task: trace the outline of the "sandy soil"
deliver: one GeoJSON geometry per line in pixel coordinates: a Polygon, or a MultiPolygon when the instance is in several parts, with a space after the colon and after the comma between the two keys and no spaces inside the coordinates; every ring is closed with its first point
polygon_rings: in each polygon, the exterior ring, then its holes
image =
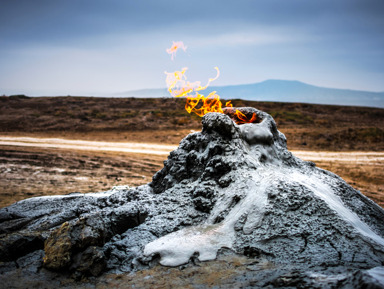
{"type": "MultiPolygon", "coordinates": [[[[0,146],[13,146],[36,147],[62,149],[93,151],[106,151],[113,152],[136,153],[160,155],[168,155],[170,151],[176,149],[178,145],[168,145],[152,143],[132,142],[110,142],[96,141],[74,140],[55,138],[20,137],[9,136],[0,136],[0,146]]],[[[364,151],[344,152],[309,151],[291,150],[295,155],[305,160],[312,161],[330,162],[334,161],[343,162],[353,162],[357,164],[362,163],[379,163],[384,162],[384,152],[368,152],[364,151]]]]}
{"type": "MultiPolygon", "coordinates": [[[[66,194],[76,192],[87,193],[107,190],[120,185],[136,186],[150,182],[154,173],[160,169],[169,152],[178,145],[169,145],[149,143],[87,141],[53,138],[40,138],[0,136],[0,185],[1,193],[0,208],[29,197],[48,195],[66,194]]],[[[305,160],[314,161],[320,167],[331,171],[339,175],[353,186],[384,207],[384,152],[343,152],[291,151],[297,156],[305,160]]]]}
{"type": "Polygon", "coordinates": [[[0,136],[0,145],[7,146],[39,147],[44,148],[68,149],[73,150],[96,151],[122,152],[127,153],[139,153],[143,154],[166,155],[171,151],[178,147],[175,145],[165,145],[150,143],[115,142],[90,141],[78,140],[72,140],[57,138],[47,138],[25,137],[20,137],[0,136]]]}
{"type": "Polygon", "coordinates": [[[23,199],[37,196],[66,194],[75,192],[88,193],[108,190],[115,186],[125,185],[136,186],[150,182],[153,174],[161,168],[165,156],[114,152],[69,150],[33,147],[9,146],[0,146],[0,190],[1,194],[0,207],[6,206],[23,199]]]}

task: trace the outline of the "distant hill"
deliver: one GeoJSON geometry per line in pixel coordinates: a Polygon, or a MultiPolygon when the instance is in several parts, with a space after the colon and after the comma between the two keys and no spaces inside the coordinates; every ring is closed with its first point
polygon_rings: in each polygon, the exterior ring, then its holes
{"type": "MultiPolygon", "coordinates": [[[[221,98],[228,99],[240,99],[260,101],[295,102],[323,104],[348,105],[358,106],[379,107],[384,108],[384,92],[375,92],[341,89],[328,88],[311,85],[299,81],[277,80],[267,80],[259,83],[238,85],[209,87],[207,92],[217,91],[221,98]]],[[[113,96],[136,97],[164,97],[169,96],[169,92],[165,89],[147,89],[131,91],[116,94],[113,96]]]]}

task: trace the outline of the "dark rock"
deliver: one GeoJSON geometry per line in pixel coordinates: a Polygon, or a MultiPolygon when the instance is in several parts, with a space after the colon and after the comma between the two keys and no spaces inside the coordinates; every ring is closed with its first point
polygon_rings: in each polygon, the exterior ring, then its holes
{"type": "Polygon", "coordinates": [[[103,272],[106,267],[106,259],[103,251],[101,247],[94,246],[90,246],[84,251],[75,255],[73,258],[74,259],[71,266],[70,270],[73,270],[82,275],[89,276],[98,276],[103,272]]]}
{"type": "Polygon", "coordinates": [[[20,230],[25,226],[32,220],[28,218],[15,218],[17,219],[13,219],[2,222],[0,226],[0,234],[3,234],[20,230]]]}
{"type": "Polygon", "coordinates": [[[31,253],[24,256],[18,259],[16,262],[18,268],[25,268],[25,270],[34,273],[38,273],[41,268],[42,268],[43,264],[44,251],[42,250],[36,250],[31,253]]]}
{"type": "Polygon", "coordinates": [[[0,261],[12,261],[27,254],[36,250],[42,249],[44,245],[44,241],[39,232],[20,231],[6,235],[3,235],[0,240],[0,261]]]}
{"type": "Polygon", "coordinates": [[[195,209],[200,211],[202,212],[209,213],[212,209],[213,208],[216,201],[216,195],[217,193],[212,189],[213,188],[208,186],[206,187],[202,186],[193,191],[192,196],[195,209]]]}
{"type": "Polygon", "coordinates": [[[18,267],[18,266],[15,261],[11,261],[7,262],[0,262],[0,275],[2,275],[6,273],[11,271],[15,271],[18,267]]]}
{"type": "Polygon", "coordinates": [[[384,267],[377,267],[369,270],[361,270],[357,271],[351,276],[342,281],[338,288],[344,288],[342,289],[353,288],[376,289],[384,289],[384,267]]]}
{"type": "Polygon", "coordinates": [[[203,128],[203,132],[210,133],[215,132],[227,139],[232,139],[233,137],[237,137],[238,133],[238,131],[235,126],[233,121],[231,121],[231,119],[227,117],[223,114],[216,113],[214,114],[210,114],[203,118],[202,122],[203,128]]]}

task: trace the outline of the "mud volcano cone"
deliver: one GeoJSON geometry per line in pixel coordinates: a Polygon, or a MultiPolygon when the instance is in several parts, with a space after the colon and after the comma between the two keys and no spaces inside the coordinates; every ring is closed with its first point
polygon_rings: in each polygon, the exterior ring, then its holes
{"type": "MultiPolygon", "coordinates": [[[[201,260],[214,259],[219,248],[226,247],[236,252],[252,256],[261,256],[279,263],[303,262],[313,264],[365,263],[370,266],[380,266],[384,260],[384,212],[380,207],[344,182],[341,178],[327,171],[317,168],[314,163],[300,160],[287,150],[285,136],[277,130],[275,122],[270,115],[252,108],[237,108],[246,115],[257,114],[257,123],[237,125],[230,118],[237,118],[233,113],[236,108],[225,111],[228,115],[217,113],[210,113],[203,118],[203,129],[201,133],[191,134],[182,141],[178,149],[171,153],[162,170],[155,175],[151,184],[154,193],[171,195],[186,194],[191,197],[190,204],[191,210],[204,214],[204,221],[160,238],[145,246],[145,255],[159,253],[161,264],[174,266],[186,263],[195,252],[201,260]]],[[[188,211],[183,211],[186,217],[188,211]]]]}
{"type": "MultiPolygon", "coordinates": [[[[193,260],[208,261],[225,252],[236,255],[245,255],[256,262],[261,260],[273,264],[275,281],[293,268],[302,284],[332,284],[336,286],[367,284],[384,287],[384,210],[333,173],[317,168],[314,163],[300,160],[287,150],[285,135],[279,132],[273,119],[269,114],[252,108],[236,108],[248,117],[255,116],[254,122],[238,125],[239,121],[235,108],[230,108],[221,113],[209,113],[202,118],[203,131],[187,135],[164,163],[164,168],[155,174],[150,184],[134,188],[118,188],[105,193],[34,198],[19,202],[0,211],[1,250],[0,257],[8,271],[12,273],[12,262],[18,262],[18,267],[36,268],[36,272],[42,267],[55,271],[97,276],[103,272],[127,272],[147,269],[158,263],[167,266],[178,266],[189,263],[193,260]]],[[[261,272],[252,273],[261,285],[268,285],[261,272]]]]}

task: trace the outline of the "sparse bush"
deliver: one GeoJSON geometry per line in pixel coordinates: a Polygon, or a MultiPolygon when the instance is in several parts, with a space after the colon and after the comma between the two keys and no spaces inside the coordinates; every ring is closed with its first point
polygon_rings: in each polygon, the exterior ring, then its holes
{"type": "Polygon", "coordinates": [[[9,98],[12,99],[29,99],[32,97],[29,97],[23,94],[20,94],[16,95],[10,95],[9,98]]]}

